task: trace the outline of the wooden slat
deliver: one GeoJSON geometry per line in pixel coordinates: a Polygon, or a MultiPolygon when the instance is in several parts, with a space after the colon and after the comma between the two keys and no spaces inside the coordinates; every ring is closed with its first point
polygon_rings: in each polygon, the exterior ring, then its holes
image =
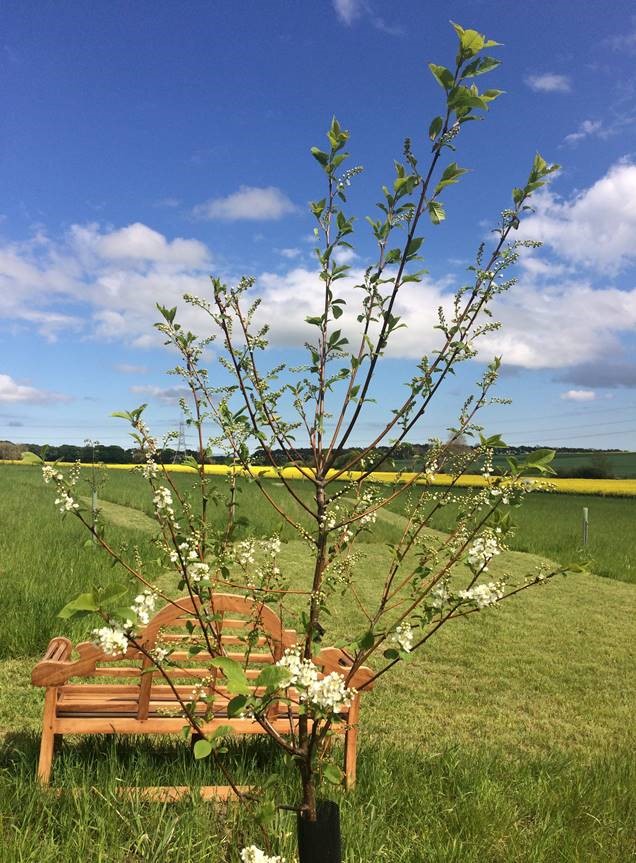
{"type": "MultiPolygon", "coordinates": [[[[58,717],[55,722],[55,733],[66,734],[106,734],[110,733],[125,734],[163,734],[180,733],[186,723],[182,717],[152,717],[141,722],[132,717],[104,717],[94,718],[82,716],[83,717],[58,717]]],[[[225,717],[220,717],[201,724],[201,729],[204,734],[210,733],[220,726],[230,725],[236,734],[267,734],[258,723],[249,719],[235,719],[229,720],[225,717]]],[[[274,728],[282,734],[288,734],[290,730],[288,715],[282,715],[271,723],[274,728]]],[[[334,732],[343,733],[347,726],[340,721],[333,725],[334,732]]],[[[308,726],[311,730],[311,720],[308,726]]]]}

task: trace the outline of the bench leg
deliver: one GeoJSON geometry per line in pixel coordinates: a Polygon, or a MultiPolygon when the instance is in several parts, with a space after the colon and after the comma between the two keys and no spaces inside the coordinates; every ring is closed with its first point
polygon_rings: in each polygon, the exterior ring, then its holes
{"type": "Polygon", "coordinates": [[[49,784],[53,760],[55,737],[54,728],[55,714],[57,699],[57,690],[54,686],[46,689],[43,723],[38,769],[38,780],[44,787],[49,784]]]}
{"type": "Polygon", "coordinates": [[[360,696],[356,695],[351,705],[348,718],[348,727],[345,733],[344,748],[344,759],[345,789],[350,790],[354,787],[356,782],[357,750],[358,725],[360,709],[360,696]]]}

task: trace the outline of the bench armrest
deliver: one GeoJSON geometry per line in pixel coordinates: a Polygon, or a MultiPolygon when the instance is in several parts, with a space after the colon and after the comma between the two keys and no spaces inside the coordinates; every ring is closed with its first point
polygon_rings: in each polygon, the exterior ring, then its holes
{"type": "MultiPolygon", "coordinates": [[[[318,664],[322,665],[325,672],[337,672],[343,676],[348,677],[353,666],[354,659],[348,652],[340,648],[331,647],[322,649],[315,659],[318,664]]],[[[369,682],[373,677],[374,673],[372,669],[365,666],[360,666],[348,680],[348,686],[359,689],[363,687],[366,691],[373,687],[369,682]]]]}
{"type": "Polygon", "coordinates": [[[101,660],[104,656],[103,652],[91,642],[85,642],[76,646],[80,658],[74,661],[68,661],[74,647],[68,638],[58,637],[51,640],[42,660],[34,667],[31,677],[32,685],[45,687],[63,685],[70,677],[91,675],[95,669],[97,661],[101,660]]]}

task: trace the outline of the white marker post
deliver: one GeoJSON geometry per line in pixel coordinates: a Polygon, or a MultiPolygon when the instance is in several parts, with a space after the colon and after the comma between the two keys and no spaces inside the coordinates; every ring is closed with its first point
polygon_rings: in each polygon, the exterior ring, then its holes
{"type": "Polygon", "coordinates": [[[584,507],[583,510],[582,535],[583,543],[583,547],[587,546],[588,542],[589,534],[589,514],[588,507],[584,507]]]}

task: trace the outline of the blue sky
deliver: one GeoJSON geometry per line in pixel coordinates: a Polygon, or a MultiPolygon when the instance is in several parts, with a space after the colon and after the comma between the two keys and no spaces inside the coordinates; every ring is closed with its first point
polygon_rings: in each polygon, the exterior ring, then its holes
{"type": "MultiPolygon", "coordinates": [[[[461,281],[477,247],[510,199],[510,189],[524,180],[535,150],[564,167],[542,195],[524,232],[545,242],[542,250],[524,256],[517,268],[518,284],[496,309],[504,329],[486,342],[480,360],[501,352],[505,366],[497,394],[513,398],[513,406],[488,409],[483,422],[510,442],[636,449],[636,19],[633,2],[576,4],[536,3],[345,0],[298,2],[60,3],[27,1],[4,8],[0,105],[3,121],[0,158],[0,439],[35,442],[126,442],[125,428],[109,414],[148,401],[150,422],[161,433],[179,421],[173,379],[163,373],[173,362],[153,334],[154,300],[176,305],[184,291],[205,294],[209,272],[230,279],[253,273],[272,329],[271,360],[299,360],[304,316],[313,312],[318,295],[307,201],[322,196],[322,176],[308,149],[321,144],[333,113],[350,132],[351,163],[365,167],[352,186],[348,209],[359,216],[353,274],[371,260],[373,250],[362,216],[372,214],[381,184],[392,180],[392,159],[399,158],[405,135],[424,160],[428,123],[441,110],[441,91],[426,68],[429,61],[450,64],[456,49],[449,18],[505,44],[495,52],[502,62],[487,84],[505,90],[483,123],[466,124],[458,141],[457,161],[473,170],[446,195],[448,221],[425,229],[424,264],[430,273],[421,287],[405,296],[401,310],[410,326],[401,332],[377,382],[376,401],[358,435],[358,444],[370,438],[421,349],[434,350],[433,314],[461,281]]],[[[463,367],[414,439],[444,434],[457,406],[482,367],[475,361],[463,367]]]]}

